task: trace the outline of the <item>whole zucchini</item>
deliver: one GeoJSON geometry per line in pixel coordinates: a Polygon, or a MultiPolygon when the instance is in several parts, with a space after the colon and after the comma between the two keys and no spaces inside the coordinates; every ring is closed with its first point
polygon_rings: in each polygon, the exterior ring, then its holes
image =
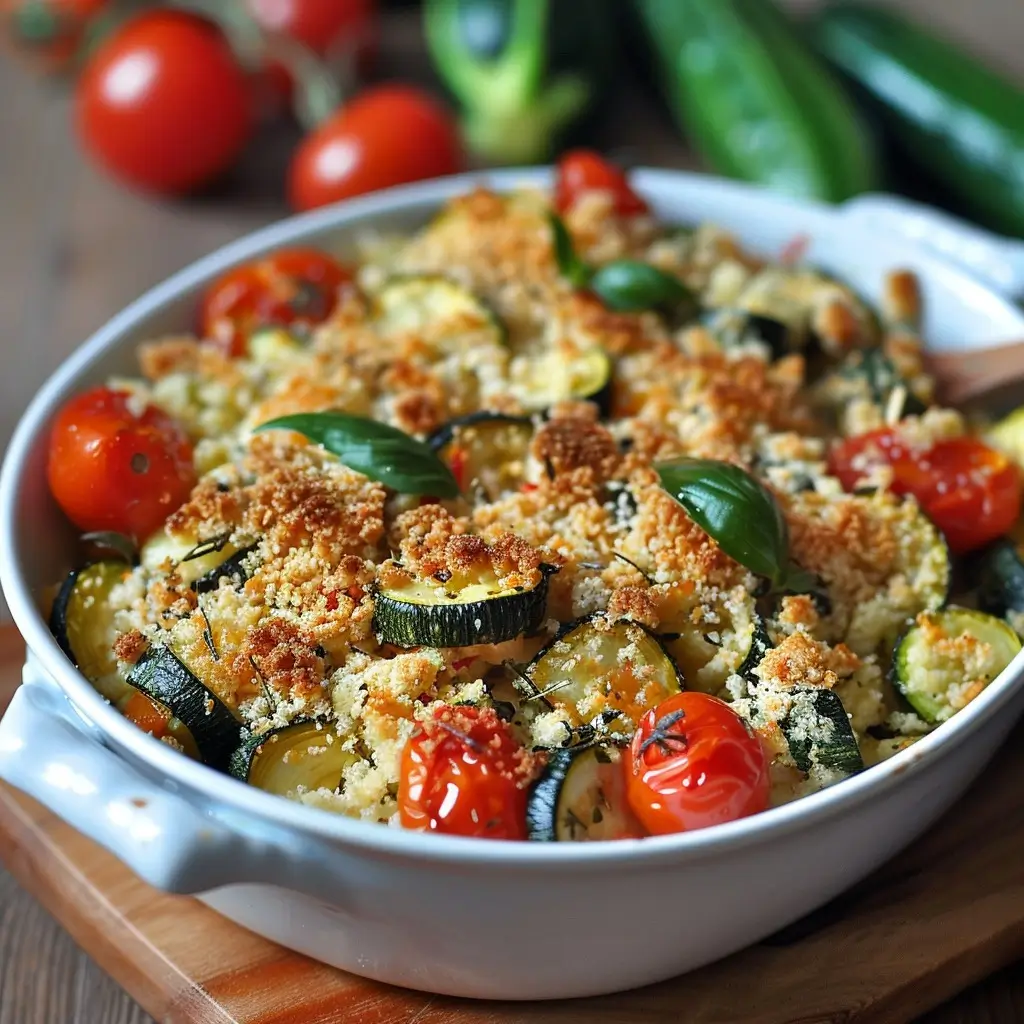
{"type": "Polygon", "coordinates": [[[885,10],[853,2],[826,7],[811,23],[813,37],[820,51],[876,101],[897,142],[909,158],[926,168],[975,215],[997,230],[1024,235],[1024,91],[945,40],[885,10]]]}
{"type": "Polygon", "coordinates": [[[588,0],[584,6],[577,0],[424,0],[425,37],[436,70],[463,109],[463,131],[470,149],[488,161],[502,163],[533,163],[549,157],[569,127],[595,105],[602,83],[609,82],[616,48],[613,0],[588,0]]]}
{"type": "Polygon", "coordinates": [[[639,19],[655,55],[663,94],[690,140],[711,168],[728,176],[756,182],[790,194],[839,201],[875,187],[877,175],[874,142],[841,87],[768,0],[635,0],[639,19]]]}

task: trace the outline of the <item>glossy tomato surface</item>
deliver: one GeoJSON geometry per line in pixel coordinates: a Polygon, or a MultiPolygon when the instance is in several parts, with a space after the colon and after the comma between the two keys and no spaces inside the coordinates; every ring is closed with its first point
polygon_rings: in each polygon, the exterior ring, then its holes
{"type": "Polygon", "coordinates": [[[454,173],[461,168],[463,157],[456,123],[451,113],[433,96],[415,87],[391,84],[369,88],[344,106],[303,141],[296,152],[289,171],[289,200],[295,210],[306,210],[390,186],[454,173]]]}
{"type": "Polygon", "coordinates": [[[198,317],[201,336],[215,342],[229,354],[237,356],[244,354],[246,340],[256,328],[273,325],[306,328],[322,323],[334,311],[344,286],[352,281],[353,271],[328,254],[309,248],[282,249],[258,260],[230,270],[209,287],[201,300],[198,317]]]}
{"type": "Polygon", "coordinates": [[[907,444],[896,429],[884,428],[844,440],[834,448],[830,457],[830,472],[839,478],[846,490],[853,490],[872,468],[881,465],[892,467],[892,479],[889,487],[895,494],[913,494],[927,515],[943,533],[952,552],[960,554],[977,549],[1008,532],[1021,515],[1022,476],[1020,470],[1008,457],[972,437],[958,437],[940,440],[926,449],[916,449],[907,444]]]}
{"type": "Polygon", "coordinates": [[[251,116],[247,79],[218,28],[202,18],[181,11],[157,10],[136,16],[104,41],[88,63],[76,87],[76,127],[84,146],[112,175],[137,188],[163,193],[181,193],[203,185],[225,170],[237,157],[249,135],[251,116]]]}
{"type": "Polygon", "coordinates": [[[264,29],[291,37],[321,56],[350,46],[357,51],[363,50],[370,44],[374,34],[374,19],[377,5],[376,0],[247,0],[247,7],[254,18],[264,29]]]}
{"type": "Polygon", "coordinates": [[[406,829],[497,839],[526,839],[526,796],[524,767],[529,757],[494,710],[471,707],[447,707],[440,709],[432,720],[420,724],[403,751],[398,797],[401,823],[406,829]]]}
{"type": "Polygon", "coordinates": [[[699,829],[745,817],[767,808],[770,794],[769,761],[760,741],[747,724],[726,702],[706,694],[688,691],[676,694],[645,714],[633,738],[628,757],[624,758],[628,798],[633,812],[652,834],[666,834],[699,829]]]}
{"type": "Polygon", "coordinates": [[[555,200],[556,208],[563,213],[572,207],[584,193],[595,191],[609,192],[613,198],[615,212],[621,216],[631,216],[648,212],[648,205],[631,187],[624,172],[594,151],[582,149],[566,152],[558,162],[556,171],[555,200]]]}
{"type": "Polygon", "coordinates": [[[51,492],[69,519],[83,531],[116,531],[142,542],[162,525],[167,516],[186,500],[196,481],[191,445],[181,425],[153,405],[141,406],[128,393],[99,386],[72,399],[60,411],[51,430],[48,458],[48,479],[51,492]]]}

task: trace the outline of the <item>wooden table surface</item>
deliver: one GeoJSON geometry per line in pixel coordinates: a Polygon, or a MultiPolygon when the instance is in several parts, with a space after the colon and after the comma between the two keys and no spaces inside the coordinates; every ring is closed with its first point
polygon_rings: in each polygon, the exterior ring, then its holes
{"type": "MultiPolygon", "coordinates": [[[[166,203],[130,194],[104,179],[81,160],[70,133],[68,96],[60,86],[34,80],[5,56],[0,59],[0,319],[7,358],[0,379],[0,436],[5,442],[28,397],[60,361],[97,326],[143,290],[202,254],[284,213],[280,183],[295,130],[283,125],[263,133],[254,143],[242,169],[213,193],[181,203],[166,203]]],[[[0,1024],[143,1024],[151,1019],[80,951],[58,925],[0,868],[0,1024]]],[[[1023,80],[1024,5],[1018,0],[975,0],[970,4],[941,0],[888,0],[959,36],[995,65],[1023,80]]],[[[694,166],[663,115],[638,95],[627,91],[613,106],[598,142],[635,160],[671,166],[694,166]]],[[[1024,1020],[1024,984],[1017,964],[927,1016],[927,1024],[1004,1024],[1024,1020]]],[[[388,15],[381,64],[382,74],[424,80],[428,74],[418,42],[417,27],[407,12],[388,15]]],[[[795,7],[811,7],[817,0],[789,0],[795,7]]]]}

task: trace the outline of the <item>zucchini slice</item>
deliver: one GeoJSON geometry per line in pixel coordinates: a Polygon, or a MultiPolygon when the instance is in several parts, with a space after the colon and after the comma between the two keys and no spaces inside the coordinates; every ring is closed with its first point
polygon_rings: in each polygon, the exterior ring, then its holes
{"type": "Polygon", "coordinates": [[[1006,622],[983,612],[952,606],[938,612],[923,613],[899,641],[894,652],[892,671],[894,684],[922,719],[931,724],[944,722],[964,707],[1003,671],[1021,649],[1021,640],[1006,622]]]}
{"type": "Polygon", "coordinates": [[[592,841],[642,837],[647,834],[628,806],[622,760],[629,752],[612,745],[594,745],[554,751],[550,756],[546,769],[531,788],[527,806],[528,839],[540,841],[592,841]]]}
{"type": "Polygon", "coordinates": [[[463,491],[479,489],[488,501],[495,501],[503,494],[516,490],[523,480],[528,451],[534,430],[532,419],[528,417],[481,411],[448,422],[429,438],[428,444],[450,468],[463,491]]]}
{"type": "Polygon", "coordinates": [[[513,392],[527,409],[542,410],[565,400],[586,400],[596,404],[602,416],[609,415],[612,401],[613,361],[604,349],[594,346],[580,350],[572,346],[563,346],[541,356],[523,356],[514,360],[511,370],[513,392]]]}
{"type": "Polygon", "coordinates": [[[343,749],[342,743],[332,728],[321,725],[311,719],[299,719],[284,727],[250,738],[231,755],[229,773],[253,786],[280,796],[288,796],[301,787],[311,791],[323,788],[335,791],[341,783],[343,770],[357,759],[357,755],[343,749]]]}
{"type": "Polygon", "coordinates": [[[981,609],[989,614],[1004,617],[1011,613],[1024,613],[1024,563],[1015,545],[1009,539],[1000,538],[979,554],[976,568],[979,578],[978,602],[981,609]]]}
{"type": "Polygon", "coordinates": [[[734,349],[750,343],[758,343],[767,347],[773,358],[781,357],[793,348],[792,331],[789,324],[769,316],[727,307],[708,311],[702,318],[703,324],[725,350],[734,349]]]}
{"type": "Polygon", "coordinates": [[[749,636],[747,650],[744,659],[735,672],[749,683],[756,685],[760,683],[760,679],[755,675],[753,670],[759,665],[767,653],[774,645],[766,627],[764,619],[754,611],[749,629],[749,636]]]}
{"type": "Polygon", "coordinates": [[[629,620],[611,621],[601,613],[568,625],[538,653],[525,672],[539,695],[567,717],[571,728],[599,721],[612,733],[630,733],[643,713],[685,687],[677,665],[656,637],[644,627],[629,620]]]}
{"type": "Polygon", "coordinates": [[[106,560],[72,571],[64,581],[53,603],[50,618],[50,629],[65,654],[108,700],[116,701],[124,694],[123,685],[112,686],[110,681],[116,676],[117,662],[112,647],[116,632],[113,623],[114,612],[109,601],[110,593],[114,586],[123,580],[130,568],[122,561],[106,560]]]}
{"type": "MultiPolygon", "coordinates": [[[[851,352],[846,358],[839,372],[841,376],[857,390],[858,395],[862,395],[884,411],[888,409],[898,389],[902,390],[899,416],[918,415],[924,412],[928,406],[911,390],[909,383],[901,374],[893,362],[881,348],[869,349],[851,352]]],[[[847,402],[853,395],[843,394],[847,402]]]]}
{"type": "Polygon", "coordinates": [[[167,708],[191,734],[203,763],[218,770],[227,770],[230,757],[238,747],[241,725],[227,706],[198,679],[168,647],[154,646],[147,650],[129,672],[127,682],[167,708]]]}
{"type": "Polygon", "coordinates": [[[842,701],[834,691],[821,687],[796,687],[790,692],[791,706],[785,718],[780,724],[794,762],[801,771],[808,772],[816,765],[834,771],[851,774],[861,771],[865,766],[857,739],[842,701]]]}
{"type": "Polygon", "coordinates": [[[438,275],[393,277],[373,296],[373,317],[377,331],[387,337],[409,334],[422,339],[440,356],[458,354],[484,346],[504,346],[507,341],[506,328],[497,314],[486,302],[455,282],[438,275]]]}
{"type": "Polygon", "coordinates": [[[242,559],[253,550],[255,544],[242,547],[229,543],[227,536],[215,537],[200,541],[186,537],[172,536],[161,530],[147,541],[140,552],[140,563],[152,573],[173,572],[181,581],[200,593],[215,589],[221,574],[237,578],[242,559]]]}
{"type": "Polygon", "coordinates": [[[503,588],[493,576],[489,581],[474,582],[455,590],[447,589],[448,585],[437,581],[413,580],[399,588],[378,587],[375,598],[373,628],[381,642],[403,647],[455,647],[497,643],[535,632],[545,617],[548,588],[548,572],[542,571],[540,580],[533,589],[503,588]]]}
{"type": "Polygon", "coordinates": [[[221,579],[228,578],[234,586],[240,586],[250,575],[248,559],[256,547],[256,543],[236,550],[202,575],[191,582],[190,588],[199,594],[215,591],[220,585],[221,579]]]}

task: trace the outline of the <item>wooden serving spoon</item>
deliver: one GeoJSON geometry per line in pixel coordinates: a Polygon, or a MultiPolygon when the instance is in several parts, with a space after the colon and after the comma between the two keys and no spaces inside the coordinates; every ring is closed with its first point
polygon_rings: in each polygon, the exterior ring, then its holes
{"type": "Polygon", "coordinates": [[[926,369],[935,377],[937,398],[943,405],[954,406],[983,404],[982,399],[992,399],[998,391],[1005,393],[1024,390],[1024,340],[996,347],[945,352],[926,353],[926,369]]]}

